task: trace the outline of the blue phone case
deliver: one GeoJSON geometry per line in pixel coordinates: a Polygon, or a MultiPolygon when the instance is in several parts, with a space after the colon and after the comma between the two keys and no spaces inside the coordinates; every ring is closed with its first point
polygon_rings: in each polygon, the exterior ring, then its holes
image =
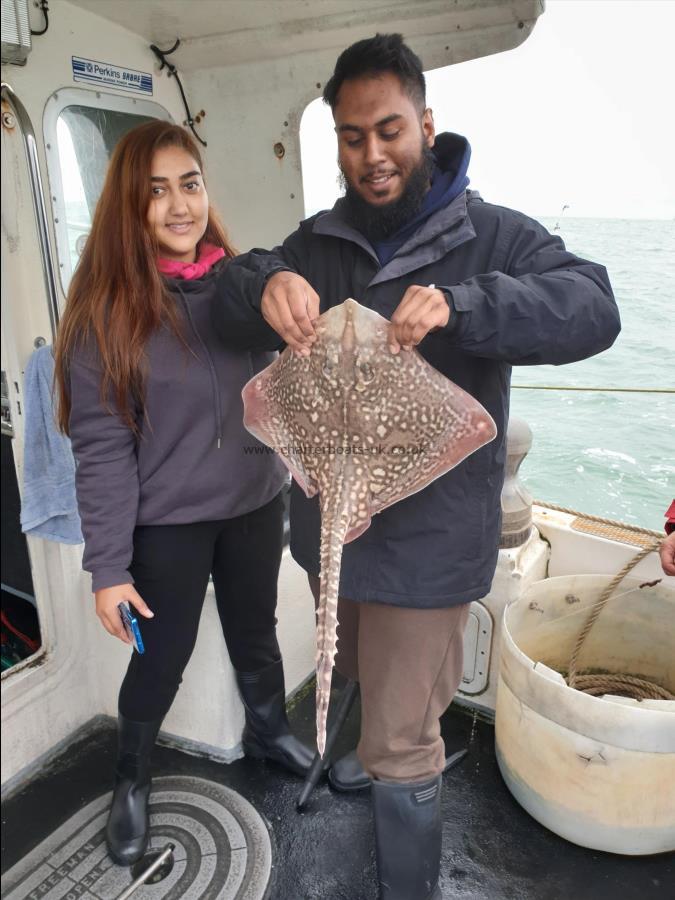
{"type": "Polygon", "coordinates": [[[139,654],[144,654],[144,646],[138,622],[126,603],[122,602],[118,606],[126,634],[132,642],[134,647],[139,654]]]}

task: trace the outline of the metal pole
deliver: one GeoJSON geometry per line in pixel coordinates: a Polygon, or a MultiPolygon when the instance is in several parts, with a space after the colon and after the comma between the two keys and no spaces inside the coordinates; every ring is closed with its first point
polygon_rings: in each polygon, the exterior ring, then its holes
{"type": "Polygon", "coordinates": [[[158,858],[130,885],[115,899],[118,900],[126,900],[141,886],[147,881],[150,876],[166,862],[173,852],[175,848],[175,844],[168,843],[158,858]]]}
{"type": "Polygon", "coordinates": [[[58,296],[55,277],[54,261],[45,205],[36,139],[31,121],[25,108],[9,84],[2,81],[1,86],[2,100],[8,103],[18,123],[21,133],[28,167],[32,200],[36,221],[45,288],[48,299],[52,338],[55,338],[59,317],[58,296]]]}
{"type": "Polygon", "coordinates": [[[336,710],[334,720],[328,730],[324,755],[323,757],[316,753],[310,769],[307,775],[296,805],[297,810],[301,811],[306,804],[309,797],[319,780],[326,764],[330,759],[331,752],[342,727],[350,711],[358,692],[358,682],[350,680],[346,684],[336,710]]]}

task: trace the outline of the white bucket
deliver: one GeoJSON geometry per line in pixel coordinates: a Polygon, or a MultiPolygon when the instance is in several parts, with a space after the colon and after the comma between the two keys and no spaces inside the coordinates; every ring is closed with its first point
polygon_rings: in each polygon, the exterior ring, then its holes
{"type": "MultiPolygon", "coordinates": [[[[591,609],[610,580],[607,576],[579,575],[550,578],[533,584],[527,593],[505,610],[495,727],[497,758],[503,778],[517,801],[538,821],[557,834],[577,844],[599,850],[635,856],[675,850],[675,701],[661,700],[636,701],[618,697],[594,697],[568,687],[558,671],[567,671],[574,645],[591,609]]],[[[578,670],[595,669],[605,672],[636,675],[654,681],[675,695],[675,589],[663,583],[639,589],[640,579],[626,577],[617,588],[588,635],[578,661],[578,670]]]]}

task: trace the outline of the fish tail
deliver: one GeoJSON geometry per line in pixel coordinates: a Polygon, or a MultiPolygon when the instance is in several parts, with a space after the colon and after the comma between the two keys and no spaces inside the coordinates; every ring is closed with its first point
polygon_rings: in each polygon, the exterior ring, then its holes
{"type": "Polygon", "coordinates": [[[337,642],[337,612],[339,581],[343,543],[348,529],[349,515],[343,494],[342,478],[338,478],[333,500],[322,504],[320,593],[317,614],[316,698],[317,748],[322,758],[325,750],[327,719],[333,668],[337,642]]]}

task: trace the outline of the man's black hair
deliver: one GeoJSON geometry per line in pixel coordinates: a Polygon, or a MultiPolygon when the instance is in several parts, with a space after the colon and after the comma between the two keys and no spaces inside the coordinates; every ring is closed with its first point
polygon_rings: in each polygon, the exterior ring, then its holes
{"type": "Polygon", "coordinates": [[[421,112],[426,107],[426,87],[421,60],[404,42],[402,34],[376,34],[375,37],[362,40],[353,44],[342,52],[337,61],[333,75],[326,84],[323,93],[323,100],[334,110],[338,102],[339,91],[344,81],[361,77],[375,76],[389,71],[398,77],[404,89],[421,112]]]}

